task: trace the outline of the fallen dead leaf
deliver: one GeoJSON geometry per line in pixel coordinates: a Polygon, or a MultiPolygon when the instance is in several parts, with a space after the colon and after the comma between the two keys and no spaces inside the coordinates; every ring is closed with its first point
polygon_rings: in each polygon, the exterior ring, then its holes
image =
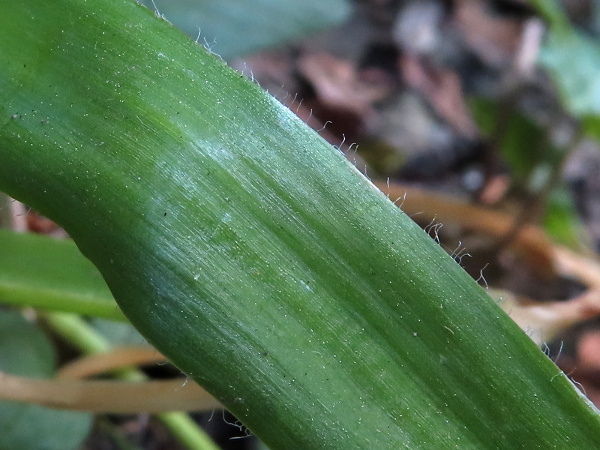
{"type": "Polygon", "coordinates": [[[405,53],[400,60],[401,69],[405,82],[414,89],[424,94],[437,113],[461,134],[465,137],[472,139],[476,137],[478,133],[477,128],[464,101],[464,97],[461,80],[457,74],[450,70],[426,65],[421,58],[405,53]]]}
{"type": "Polygon", "coordinates": [[[508,17],[501,16],[492,12],[489,1],[477,0],[458,0],[454,1],[455,11],[453,19],[456,26],[462,34],[469,47],[484,61],[489,65],[500,68],[504,68],[510,65],[520,44],[524,18],[508,17]]]}
{"type": "Polygon", "coordinates": [[[118,369],[151,364],[168,362],[168,359],[152,347],[118,347],[106,352],[98,353],[82,357],[72,361],[61,367],[57,374],[61,378],[81,378],[93,376],[109,372],[118,369]]]}
{"type": "Polygon", "coordinates": [[[315,90],[320,102],[332,108],[337,108],[349,110],[363,118],[374,113],[373,103],[383,99],[389,94],[389,86],[374,82],[368,82],[369,78],[361,79],[355,66],[349,62],[324,53],[313,53],[302,56],[298,62],[298,70],[311,84],[315,90]]]}
{"type": "Polygon", "coordinates": [[[492,295],[503,309],[530,337],[535,343],[541,346],[551,341],[565,331],[577,324],[600,315],[600,291],[592,290],[568,301],[542,302],[536,302],[529,299],[516,297],[510,293],[493,291],[492,295]]]}
{"type": "Polygon", "coordinates": [[[119,414],[150,413],[157,413],[169,411],[204,411],[223,406],[194,382],[182,379],[159,381],[132,382],[108,380],[39,379],[16,376],[0,372],[0,399],[4,400],[37,404],[56,409],[62,409],[119,414]]]}

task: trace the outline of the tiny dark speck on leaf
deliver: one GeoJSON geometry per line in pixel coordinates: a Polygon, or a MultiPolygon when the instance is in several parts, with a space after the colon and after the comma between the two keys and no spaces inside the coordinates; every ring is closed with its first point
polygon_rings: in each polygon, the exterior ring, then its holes
{"type": "Polygon", "coordinates": [[[166,217],[167,216],[167,212],[164,212],[163,216],[166,217]]]}

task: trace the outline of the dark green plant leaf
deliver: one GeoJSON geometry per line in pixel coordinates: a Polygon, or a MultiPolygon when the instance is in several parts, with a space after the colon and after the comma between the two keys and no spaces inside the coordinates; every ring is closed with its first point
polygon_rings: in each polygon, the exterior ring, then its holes
{"type": "MultiPolygon", "coordinates": [[[[7,402],[0,402],[0,450],[29,450],[33,449],[54,450],[78,449],[89,433],[93,418],[91,414],[51,410],[35,405],[7,402]]],[[[55,362],[54,349],[46,337],[38,328],[24,320],[18,312],[0,311],[0,370],[13,374],[34,377],[48,377],[53,375],[55,362]]]]}
{"type": "Polygon", "coordinates": [[[572,247],[580,245],[586,241],[584,229],[580,221],[570,192],[563,186],[553,190],[550,196],[543,221],[545,229],[552,238],[557,242],[572,247]]]}
{"type": "Polygon", "coordinates": [[[433,241],[327,143],[270,96],[144,8],[126,1],[35,0],[4,4],[0,34],[0,93],[0,188],[60,222],[100,270],[126,315],[150,342],[218,398],[272,448],[593,448],[600,445],[600,420],[595,410],[546,356],[433,241]]]}
{"type": "Polygon", "coordinates": [[[262,49],[281,46],[291,40],[308,35],[340,23],[348,18],[351,8],[347,0],[257,0],[249,1],[227,0],[143,0],[142,3],[161,14],[192,37],[225,59],[251,53],[262,49]]]}
{"type": "MultiPolygon", "coordinates": [[[[548,157],[550,152],[540,150],[540,145],[544,140],[546,131],[522,113],[516,113],[507,118],[506,130],[499,147],[501,153],[508,164],[515,179],[524,184],[535,168],[548,157]]],[[[495,101],[483,98],[475,98],[470,101],[471,111],[483,134],[490,136],[494,129],[497,120],[499,106],[495,101]]]]}
{"type": "Polygon", "coordinates": [[[600,142],[600,116],[586,116],[583,120],[583,130],[586,135],[591,137],[600,142]]]}
{"type": "Polygon", "coordinates": [[[549,23],[551,27],[560,32],[563,32],[569,29],[571,25],[568,18],[565,14],[561,4],[560,4],[559,0],[529,0],[530,3],[541,13],[545,20],[549,23]]]}

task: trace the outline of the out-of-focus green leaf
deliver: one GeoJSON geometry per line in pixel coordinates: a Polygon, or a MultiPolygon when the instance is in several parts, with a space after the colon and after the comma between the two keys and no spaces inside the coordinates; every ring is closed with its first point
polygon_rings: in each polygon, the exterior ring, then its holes
{"type": "Polygon", "coordinates": [[[348,18],[352,8],[347,0],[254,0],[250,1],[230,0],[142,0],[146,6],[156,10],[175,25],[225,59],[250,53],[261,49],[280,46],[293,39],[305,36],[340,23],[348,18]]]}
{"type": "Polygon", "coordinates": [[[93,318],[90,322],[91,327],[100,335],[106,339],[107,343],[113,346],[133,346],[148,345],[148,343],[132,325],[128,323],[114,321],[97,318],[93,318]]]}
{"type": "Polygon", "coordinates": [[[125,319],[100,274],[90,261],[84,258],[71,240],[59,240],[31,234],[22,234],[0,229],[0,303],[38,307],[48,310],[69,312],[120,320],[125,319]]]}
{"type": "Polygon", "coordinates": [[[547,40],[540,53],[540,61],[547,70],[559,89],[563,102],[572,115],[578,117],[595,116],[600,115],[600,42],[572,28],[568,28],[564,33],[550,28],[547,40]]]}
{"type": "Polygon", "coordinates": [[[42,331],[32,324],[26,321],[18,312],[4,309],[0,311],[0,370],[17,375],[28,376],[51,376],[54,370],[55,360],[54,348],[42,331]]]}
{"type": "Polygon", "coordinates": [[[574,246],[581,245],[585,239],[582,240],[583,228],[574,205],[572,197],[564,187],[560,187],[553,190],[549,197],[543,223],[545,229],[548,233],[557,242],[569,246],[574,246]]]}
{"type": "Polygon", "coordinates": [[[583,130],[586,135],[600,142],[600,116],[586,116],[583,120],[583,130]]]}
{"type": "Polygon", "coordinates": [[[470,110],[481,132],[485,135],[489,135],[493,131],[496,121],[498,109],[497,102],[492,100],[481,97],[475,97],[470,99],[469,100],[469,104],[470,110]]]}
{"type": "Polygon", "coordinates": [[[600,40],[579,30],[571,24],[560,3],[556,0],[529,0],[545,18],[550,26],[543,46],[539,55],[539,62],[545,68],[556,85],[567,110],[576,117],[584,120],[584,130],[596,138],[600,137],[597,125],[600,112],[600,40]]]}
{"type": "MultiPolygon", "coordinates": [[[[85,413],[52,410],[35,405],[9,402],[0,402],[0,450],[29,450],[33,449],[54,450],[77,449],[89,433],[93,416],[85,413]]],[[[53,375],[55,362],[54,350],[47,338],[38,328],[24,320],[19,313],[7,311],[0,311],[0,370],[11,374],[34,377],[48,377],[53,375]]]]}
{"type": "Polygon", "coordinates": [[[569,20],[564,13],[561,4],[556,0],[528,0],[542,15],[553,28],[560,31],[564,31],[570,27],[569,20]]]}
{"type": "MultiPolygon", "coordinates": [[[[549,155],[539,151],[540,145],[544,138],[545,130],[523,114],[517,113],[507,118],[508,122],[500,146],[500,151],[518,181],[524,183],[539,163],[549,155]]],[[[493,131],[496,123],[499,107],[495,101],[479,97],[471,100],[470,105],[473,116],[483,134],[490,135],[493,131]]]]}

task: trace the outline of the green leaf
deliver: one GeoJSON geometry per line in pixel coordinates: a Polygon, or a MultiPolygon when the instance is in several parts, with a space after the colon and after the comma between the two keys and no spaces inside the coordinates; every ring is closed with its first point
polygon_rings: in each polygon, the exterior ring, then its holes
{"type": "Polygon", "coordinates": [[[570,26],[569,19],[565,14],[563,8],[558,0],[528,0],[532,5],[539,10],[539,11],[552,27],[561,32],[567,30],[570,26]]]}
{"type": "Polygon", "coordinates": [[[124,318],[103,279],[91,262],[82,257],[74,243],[69,240],[58,240],[31,234],[20,234],[0,229],[0,303],[38,307],[48,310],[68,312],[120,320],[124,318]]]}
{"type": "Polygon", "coordinates": [[[564,186],[559,186],[551,192],[543,221],[545,229],[548,233],[556,242],[573,247],[580,245],[586,241],[583,237],[587,235],[586,234],[577,213],[570,191],[564,186]]]}
{"type": "Polygon", "coordinates": [[[566,32],[561,32],[551,29],[546,42],[540,54],[540,62],[548,71],[557,86],[563,101],[569,112],[577,117],[594,116],[600,115],[600,44],[598,40],[587,36],[574,29],[570,29],[566,32]]]}
{"type": "Polygon", "coordinates": [[[600,141],[600,116],[595,116],[586,116],[583,120],[583,130],[586,135],[599,141],[600,141]]]}
{"type": "Polygon", "coordinates": [[[90,324],[94,330],[108,342],[112,346],[135,346],[148,345],[145,340],[134,327],[127,323],[118,322],[96,318],[91,320],[90,324]]]}
{"type": "Polygon", "coordinates": [[[50,376],[54,373],[55,359],[54,348],[42,331],[32,324],[28,322],[16,311],[2,310],[0,314],[0,344],[3,348],[0,352],[0,370],[8,372],[12,374],[26,376],[50,376]],[[34,354],[30,354],[32,350],[34,354]]]}
{"type": "MultiPolygon", "coordinates": [[[[0,402],[0,450],[28,450],[32,449],[57,450],[77,449],[89,433],[93,416],[89,414],[64,411],[56,411],[34,405],[6,402],[0,402]]],[[[42,332],[16,312],[0,311],[0,370],[13,374],[35,377],[48,377],[53,375],[55,362],[54,350],[50,342],[42,332]]]]}
{"type": "MultiPolygon", "coordinates": [[[[511,170],[516,180],[524,183],[540,163],[551,156],[551,152],[539,152],[540,145],[544,140],[546,131],[522,113],[516,112],[506,119],[507,123],[500,147],[501,153],[511,170]]],[[[474,117],[483,133],[489,136],[493,132],[497,118],[499,106],[496,102],[481,97],[471,99],[470,107],[474,117]]]]}
{"type": "Polygon", "coordinates": [[[225,59],[251,53],[262,49],[281,46],[293,39],[305,36],[342,22],[348,18],[352,8],[346,0],[255,0],[248,2],[236,0],[143,0],[142,3],[161,14],[192,37],[225,59]]]}
{"type": "Polygon", "coordinates": [[[556,85],[567,110],[576,117],[588,120],[597,121],[600,114],[600,40],[578,30],[571,24],[558,0],[529,0],[548,21],[550,27],[539,55],[539,62],[546,69],[556,85]]]}
{"type": "Polygon", "coordinates": [[[600,419],[593,407],[469,276],[410,220],[327,143],[265,92],[145,9],[128,1],[35,0],[4,4],[0,34],[0,161],[0,188],[60,222],[103,275],[126,315],[150,342],[231,409],[271,448],[593,448],[600,445],[600,419]]]}

